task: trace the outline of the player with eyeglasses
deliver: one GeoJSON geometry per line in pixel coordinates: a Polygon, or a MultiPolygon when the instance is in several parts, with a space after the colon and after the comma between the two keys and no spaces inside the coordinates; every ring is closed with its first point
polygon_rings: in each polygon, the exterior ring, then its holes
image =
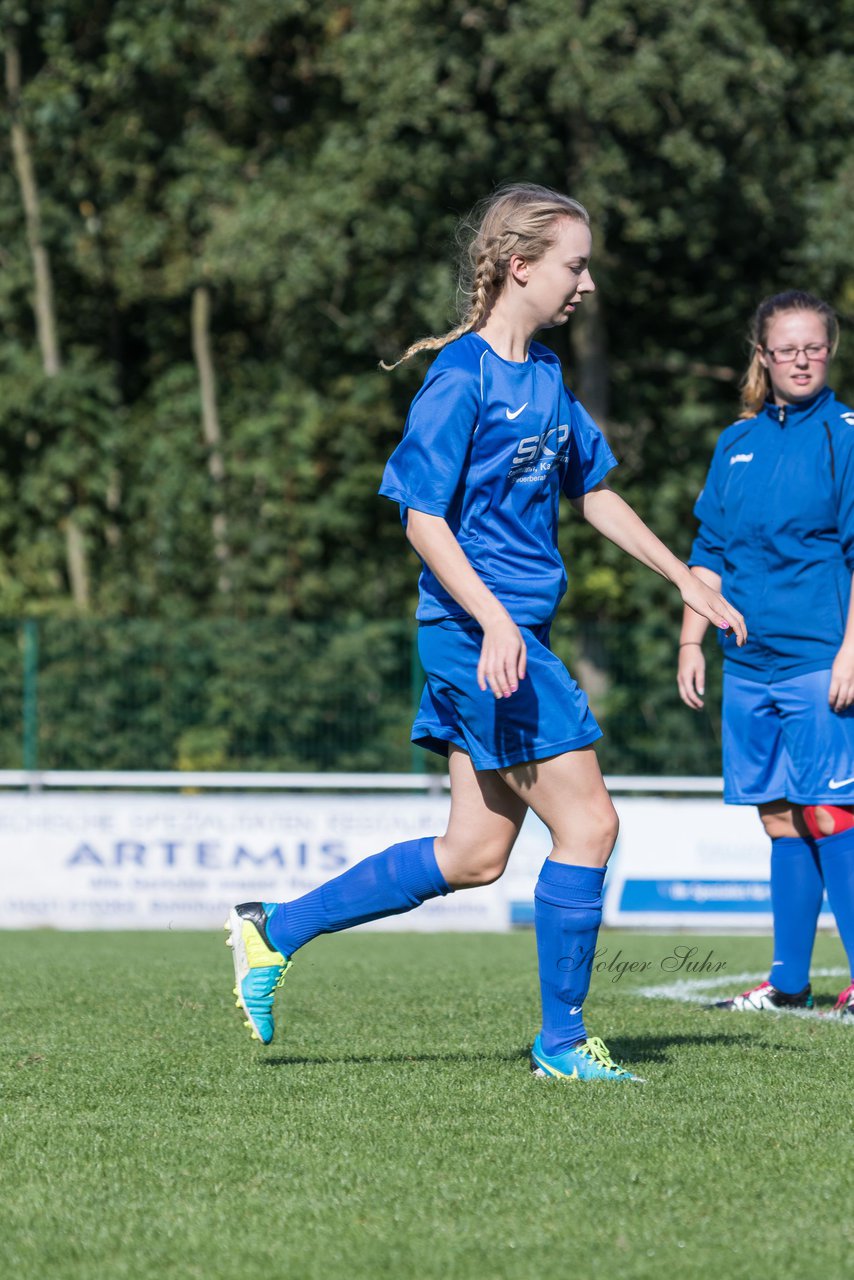
{"type": "Polygon", "coordinates": [[[802,353],[808,361],[823,362],[827,360],[830,348],[828,343],[810,343],[803,347],[798,347],[794,345],[787,345],[774,349],[766,348],[765,353],[775,365],[789,364],[795,362],[802,353]]]}
{"type": "MultiPolygon", "coordinates": [[[[724,637],[723,739],[724,802],[755,805],[771,842],[771,894],[774,923],[774,956],[768,980],[717,1005],[735,1011],[811,1008],[810,964],[817,922],[825,889],[851,966],[854,958],[854,610],[851,606],[854,563],[854,412],[838,400],[827,384],[828,365],[838,346],[838,323],[831,306],[808,293],[790,291],[765,299],[756,310],[750,335],[751,360],[742,384],[742,414],[722,433],[695,509],[700,525],[689,562],[699,579],[723,592],[745,614],[750,642],[739,650],[724,637]]],[[[677,675],[680,695],[689,708],[703,707],[705,668],[702,646],[706,620],[685,610],[680,643],[677,675]]],[[[854,1019],[854,982],[840,994],[833,1013],[854,1019]]]]}

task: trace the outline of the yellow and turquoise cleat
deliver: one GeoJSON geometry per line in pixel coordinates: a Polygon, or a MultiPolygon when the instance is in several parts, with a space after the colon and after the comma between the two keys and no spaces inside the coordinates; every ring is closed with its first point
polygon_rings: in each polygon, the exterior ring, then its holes
{"type": "Polygon", "coordinates": [[[282,983],[292,962],[275,948],[268,936],[266,927],[271,904],[251,902],[238,905],[230,911],[225,927],[229,934],[226,944],[232,948],[236,983],[234,994],[237,998],[236,1005],[244,1011],[248,1019],[244,1024],[255,1038],[268,1045],[274,1036],[273,1001],[275,992],[282,983]]]}
{"type": "Polygon", "coordinates": [[[552,1080],[600,1080],[644,1082],[643,1078],[635,1075],[612,1061],[606,1046],[599,1038],[590,1038],[569,1050],[553,1056],[548,1056],[543,1052],[541,1038],[538,1034],[532,1049],[531,1069],[535,1077],[552,1080]]]}

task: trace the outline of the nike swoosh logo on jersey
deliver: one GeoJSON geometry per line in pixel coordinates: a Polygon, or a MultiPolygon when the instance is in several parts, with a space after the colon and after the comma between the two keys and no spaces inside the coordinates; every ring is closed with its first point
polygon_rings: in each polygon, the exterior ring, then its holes
{"type": "Polygon", "coordinates": [[[754,455],[752,452],[748,454],[739,454],[733,455],[730,459],[730,465],[741,462],[747,463],[753,460],[754,455]]]}
{"type": "Polygon", "coordinates": [[[513,421],[522,413],[529,403],[525,402],[521,407],[513,412],[508,408],[505,409],[506,416],[508,420],[513,421]]]}
{"type": "Polygon", "coordinates": [[[850,785],[854,782],[854,777],[850,777],[850,778],[838,781],[834,779],[831,779],[828,784],[829,788],[835,790],[850,785]]]}

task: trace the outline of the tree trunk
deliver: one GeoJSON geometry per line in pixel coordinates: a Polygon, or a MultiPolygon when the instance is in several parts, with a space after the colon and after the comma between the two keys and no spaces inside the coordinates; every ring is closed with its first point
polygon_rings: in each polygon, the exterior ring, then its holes
{"type": "Polygon", "coordinates": [[[69,514],[65,526],[68,567],[73,599],[83,609],[88,608],[90,596],[87,555],[82,533],[73,516],[69,514]]]}
{"type": "Polygon", "coordinates": [[[27,237],[33,262],[35,286],[34,307],[39,345],[41,350],[44,369],[47,376],[57,376],[61,367],[57,335],[53,290],[49,259],[42,237],[39,198],[28,138],[19,111],[20,89],[20,58],[18,48],[7,35],[5,49],[6,85],[11,117],[11,139],[16,171],[25,213],[27,237]]]}
{"type": "MultiPolygon", "coordinates": [[[[610,408],[610,377],[608,340],[603,311],[598,292],[586,295],[570,326],[569,338],[573,361],[573,389],[599,426],[606,427],[610,408]]],[[[589,184],[589,175],[595,174],[599,141],[589,118],[582,109],[568,117],[567,151],[570,157],[566,178],[566,189],[571,192],[582,189],[589,184]]],[[[592,223],[596,227],[602,221],[594,184],[592,191],[593,204],[587,204],[592,223]]],[[[586,17],[589,7],[585,0],[578,0],[579,17],[586,17]]]]}
{"type": "MultiPolygon", "coordinates": [[[[8,32],[5,38],[5,79],[11,119],[11,143],[25,217],[27,239],[33,264],[34,284],[33,304],[37,335],[44,372],[47,377],[56,377],[61,371],[61,364],[50,261],[43,241],[39,196],[29,141],[20,112],[21,71],[19,50],[8,32]]],[[[66,556],[68,577],[75,605],[82,610],[88,610],[90,598],[88,565],[85,542],[72,509],[65,522],[66,556]]]]}
{"type": "Polygon", "coordinates": [[[193,290],[191,319],[193,349],[199,380],[203,436],[208,448],[208,469],[214,488],[212,529],[214,553],[219,569],[217,588],[224,595],[231,590],[228,568],[230,553],[227,537],[227,521],[224,505],[223,486],[225,471],[221,450],[222,438],[217,406],[215,374],[211,352],[210,331],[211,294],[208,286],[200,285],[193,290]]]}
{"type": "Polygon", "coordinates": [[[573,387],[582,403],[597,423],[604,427],[607,423],[610,406],[609,385],[609,368],[607,336],[598,292],[585,296],[582,305],[573,317],[570,332],[570,339],[575,371],[573,381],[573,387]]]}

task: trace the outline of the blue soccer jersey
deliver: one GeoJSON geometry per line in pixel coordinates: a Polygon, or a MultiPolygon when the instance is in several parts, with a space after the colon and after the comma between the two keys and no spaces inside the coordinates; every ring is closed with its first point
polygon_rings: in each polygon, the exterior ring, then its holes
{"type": "MultiPolygon", "coordinates": [[[[563,383],[560,362],[548,348],[533,342],[526,362],[510,362],[498,356],[481,336],[470,332],[440,351],[410,409],[402,440],[385,467],[380,493],[400,504],[403,521],[409,508],[445,518],[473,568],[518,624],[532,625],[550,622],[566,589],[566,572],[556,544],[560,493],[576,499],[596,486],[617,463],[599,428],[563,383]]],[[[425,565],[420,577],[417,617],[424,621],[468,616],[425,565]]]]}
{"type": "Polygon", "coordinates": [[[688,563],[707,567],[721,575],[723,594],[744,614],[749,632],[748,644],[738,649],[733,637],[722,637],[726,670],[745,679],[768,682],[830,668],[845,631],[854,561],[854,414],[827,388],[808,401],[788,407],[766,403],[755,418],[737,421],[721,433],[695,513],[701,523],[688,563]]]}

